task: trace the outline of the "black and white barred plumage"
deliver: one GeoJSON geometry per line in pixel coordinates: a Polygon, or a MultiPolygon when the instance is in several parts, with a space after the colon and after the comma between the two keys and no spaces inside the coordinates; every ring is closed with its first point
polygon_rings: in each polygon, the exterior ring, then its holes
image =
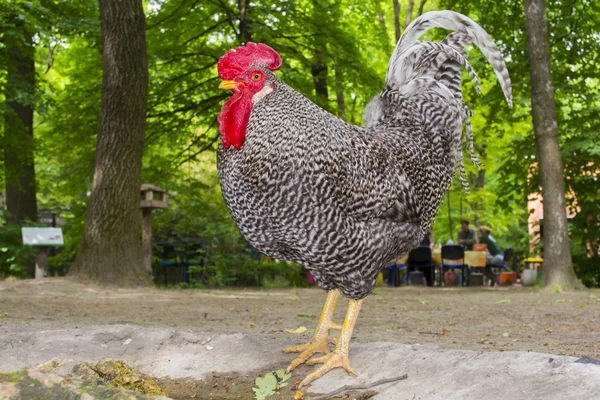
{"type": "Polygon", "coordinates": [[[453,12],[445,11],[424,14],[408,27],[393,53],[384,89],[365,109],[366,128],[350,125],[325,111],[275,77],[267,68],[261,68],[273,90],[255,101],[247,128],[245,141],[240,150],[220,146],[218,152],[218,170],[224,198],[238,227],[251,244],[271,257],[299,263],[308,269],[321,287],[328,290],[338,288],[350,299],[361,299],[372,292],[378,272],[390,261],[415,247],[430,228],[444,194],[451,184],[457,164],[462,165],[462,124],[467,123],[467,139],[472,142],[468,110],[462,101],[460,68],[464,66],[477,84],[477,77],[466,59],[463,47],[472,42],[481,48],[499,77],[506,96],[510,103],[510,80],[500,53],[484,30],[465,16],[453,12]],[[420,42],[417,38],[433,25],[455,30],[442,43],[420,42]]]}

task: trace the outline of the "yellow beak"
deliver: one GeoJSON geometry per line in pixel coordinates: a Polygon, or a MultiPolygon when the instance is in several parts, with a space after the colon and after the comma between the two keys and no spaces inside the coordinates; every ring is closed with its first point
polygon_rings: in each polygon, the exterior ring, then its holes
{"type": "Polygon", "coordinates": [[[219,89],[230,90],[238,89],[239,84],[240,85],[243,85],[243,83],[234,81],[232,80],[224,80],[220,83],[219,88],[219,89]]]}

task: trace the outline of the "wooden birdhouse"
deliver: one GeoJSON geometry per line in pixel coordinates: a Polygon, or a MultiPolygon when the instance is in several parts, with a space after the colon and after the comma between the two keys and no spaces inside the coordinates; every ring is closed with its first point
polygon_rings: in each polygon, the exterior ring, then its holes
{"type": "Polygon", "coordinates": [[[141,196],[141,209],[163,209],[168,207],[167,198],[167,191],[151,184],[142,184],[140,192],[141,196]]]}
{"type": "Polygon", "coordinates": [[[147,271],[152,277],[152,266],[151,262],[152,258],[152,211],[156,209],[164,209],[168,207],[166,190],[160,188],[151,184],[142,184],[140,191],[142,215],[142,243],[144,262],[147,271]]]}

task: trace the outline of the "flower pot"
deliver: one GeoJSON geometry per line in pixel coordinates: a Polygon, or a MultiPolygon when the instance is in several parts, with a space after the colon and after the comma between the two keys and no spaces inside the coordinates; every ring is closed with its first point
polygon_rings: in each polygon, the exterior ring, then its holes
{"type": "Polygon", "coordinates": [[[501,272],[500,275],[499,284],[502,285],[511,285],[512,283],[512,272],[501,272]]]}

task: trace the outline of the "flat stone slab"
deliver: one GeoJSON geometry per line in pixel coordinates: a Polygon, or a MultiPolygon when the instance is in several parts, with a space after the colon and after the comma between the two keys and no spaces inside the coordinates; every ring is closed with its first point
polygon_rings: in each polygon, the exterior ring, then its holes
{"type": "MultiPolygon", "coordinates": [[[[351,346],[350,357],[352,367],[359,373],[358,377],[349,376],[341,369],[334,370],[312,384],[310,392],[327,393],[345,385],[367,384],[385,378],[408,374],[408,379],[375,387],[378,400],[415,399],[585,399],[600,398],[600,367],[593,358],[577,362],[578,358],[530,352],[482,352],[467,350],[441,349],[434,345],[408,345],[384,342],[364,343],[353,342],[351,346]]],[[[106,358],[121,360],[143,373],[152,377],[188,378],[201,379],[215,372],[255,372],[262,369],[266,372],[275,367],[285,367],[295,356],[281,351],[284,347],[307,342],[309,335],[292,335],[286,340],[267,334],[243,335],[144,327],[132,325],[97,325],[92,327],[40,330],[30,326],[6,326],[0,326],[0,372],[12,372],[26,368],[33,368],[54,358],[95,363],[106,358]]],[[[294,373],[293,380],[299,380],[314,367],[302,367],[294,373]]]]}

